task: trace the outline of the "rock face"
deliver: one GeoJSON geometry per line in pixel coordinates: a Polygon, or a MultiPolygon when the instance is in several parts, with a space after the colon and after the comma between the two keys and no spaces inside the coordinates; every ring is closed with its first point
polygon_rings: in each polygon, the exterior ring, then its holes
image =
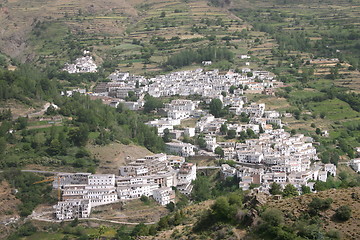
{"type": "Polygon", "coordinates": [[[267,201],[268,195],[267,195],[263,193],[252,193],[250,194],[245,196],[244,203],[245,208],[250,209],[252,209],[258,206],[260,206],[264,205],[267,201]]]}

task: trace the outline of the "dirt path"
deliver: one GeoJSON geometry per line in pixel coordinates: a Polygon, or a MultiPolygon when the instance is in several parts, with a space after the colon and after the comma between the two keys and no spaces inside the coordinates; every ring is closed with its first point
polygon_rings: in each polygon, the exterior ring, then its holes
{"type": "Polygon", "coordinates": [[[44,114],[49,106],[52,105],[48,102],[46,103],[45,103],[41,110],[38,111],[33,113],[29,113],[24,116],[28,116],[30,118],[36,117],[44,114]]]}

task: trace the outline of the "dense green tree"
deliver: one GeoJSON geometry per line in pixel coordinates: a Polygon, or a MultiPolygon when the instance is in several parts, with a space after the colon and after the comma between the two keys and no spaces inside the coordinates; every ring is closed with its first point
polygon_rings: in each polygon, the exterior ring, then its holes
{"type": "Polygon", "coordinates": [[[149,228],[143,223],[139,223],[141,224],[136,225],[132,231],[131,234],[131,236],[137,237],[138,236],[144,236],[149,235],[149,228]]]}
{"type": "Polygon", "coordinates": [[[16,121],[16,128],[17,130],[21,130],[26,129],[26,128],[28,125],[28,118],[24,117],[19,117],[16,121]]]}
{"type": "Polygon", "coordinates": [[[225,135],[226,133],[227,135],[228,127],[227,129],[227,124],[225,123],[221,125],[220,130],[221,134],[225,135]]]}
{"type": "Polygon", "coordinates": [[[315,131],[317,135],[321,135],[321,129],[320,128],[316,128],[316,131],[315,131]]]}
{"type": "Polygon", "coordinates": [[[148,113],[156,109],[162,108],[163,106],[163,104],[161,100],[157,98],[153,97],[149,95],[145,98],[144,111],[146,113],[148,113]]]}
{"type": "Polygon", "coordinates": [[[182,220],[183,220],[183,216],[181,215],[180,211],[177,211],[174,216],[173,221],[173,225],[177,226],[177,225],[181,224],[182,220]]]}
{"type": "Polygon", "coordinates": [[[251,128],[247,128],[246,131],[248,137],[251,138],[255,138],[256,136],[256,135],[252,129],[251,128]]]}
{"type": "Polygon", "coordinates": [[[340,206],[336,211],[334,215],[335,219],[339,220],[340,221],[345,221],[349,220],[351,216],[351,212],[352,212],[350,207],[346,205],[342,205],[344,206],[340,206]]]}
{"type": "Polygon", "coordinates": [[[173,212],[174,211],[176,206],[175,205],[173,202],[171,202],[167,204],[166,207],[170,212],[173,212]]]}
{"type": "Polygon", "coordinates": [[[212,99],[210,103],[209,108],[211,114],[218,118],[219,117],[221,117],[221,112],[223,105],[220,99],[212,99]]]}
{"type": "Polygon", "coordinates": [[[212,213],[215,218],[219,221],[224,221],[224,222],[228,221],[231,216],[231,212],[232,210],[228,201],[227,198],[222,196],[222,197],[217,198],[215,202],[211,207],[212,213]]]}
{"type": "Polygon", "coordinates": [[[220,156],[220,157],[224,157],[224,152],[222,148],[218,146],[219,147],[216,147],[214,152],[216,152],[214,153],[220,156]]]}
{"type": "Polygon", "coordinates": [[[249,115],[248,115],[244,112],[243,111],[240,115],[239,119],[241,122],[248,123],[250,119],[249,120],[249,115]]]}
{"type": "Polygon", "coordinates": [[[309,224],[305,222],[299,222],[297,228],[298,232],[297,234],[304,239],[322,239],[324,238],[323,234],[324,235],[321,231],[320,227],[316,224],[309,224]]]}
{"type": "Polygon", "coordinates": [[[57,112],[56,108],[52,105],[50,105],[47,109],[45,113],[47,115],[48,115],[52,116],[57,114],[57,112]]]}
{"type": "Polygon", "coordinates": [[[21,225],[17,232],[17,236],[18,235],[22,237],[26,236],[30,236],[36,232],[37,232],[37,228],[29,221],[25,222],[22,226],[21,225]]]}
{"type": "Polygon", "coordinates": [[[126,101],[135,102],[139,99],[138,98],[135,93],[134,91],[130,91],[129,90],[128,95],[125,99],[126,101]]]}
{"type": "Polygon", "coordinates": [[[339,139],[338,140],[338,144],[341,150],[345,153],[351,158],[354,158],[355,157],[354,150],[347,140],[342,138],[341,138],[339,139]]]}
{"type": "Polygon", "coordinates": [[[3,120],[11,121],[12,119],[12,114],[11,109],[4,109],[6,110],[1,110],[0,113],[0,121],[5,121],[3,120]]]}
{"type": "Polygon", "coordinates": [[[168,128],[166,128],[165,130],[164,128],[163,137],[163,141],[166,142],[171,142],[170,132],[168,128]]]}
{"type": "Polygon", "coordinates": [[[55,203],[54,199],[50,196],[51,190],[51,186],[45,183],[35,184],[34,183],[43,179],[37,175],[33,173],[25,173],[18,170],[10,170],[4,172],[4,176],[12,186],[12,187],[17,189],[19,191],[16,195],[17,198],[20,199],[21,203],[19,206],[20,215],[24,217],[29,216],[38,204],[45,203],[55,203]]]}
{"type": "Polygon", "coordinates": [[[298,196],[298,192],[297,188],[293,185],[291,184],[287,184],[284,189],[282,194],[284,198],[285,197],[289,197],[298,196]]]}
{"type": "Polygon", "coordinates": [[[340,160],[340,157],[338,153],[338,150],[334,149],[330,149],[325,151],[320,154],[321,161],[324,163],[331,163],[335,165],[337,165],[339,160],[340,160]]]}
{"type": "Polygon", "coordinates": [[[199,176],[193,183],[193,190],[191,194],[192,198],[196,201],[201,202],[199,201],[204,201],[210,198],[211,198],[211,193],[209,190],[211,187],[210,182],[208,178],[204,176],[199,176]]]}
{"type": "Polygon", "coordinates": [[[282,193],[281,186],[278,184],[274,182],[275,183],[272,183],[269,190],[270,194],[275,195],[281,195],[282,193]]]}
{"type": "Polygon", "coordinates": [[[71,128],[69,131],[68,135],[69,141],[73,143],[76,146],[85,146],[88,140],[89,135],[89,131],[87,125],[83,125],[85,124],[81,125],[79,126],[81,127],[71,128]]]}
{"type": "Polygon", "coordinates": [[[158,230],[163,230],[169,227],[169,217],[167,216],[163,216],[165,217],[161,217],[158,223],[158,230]]]}
{"type": "Polygon", "coordinates": [[[232,85],[231,87],[230,85],[229,92],[230,94],[234,94],[235,89],[236,91],[236,86],[232,85]]]}
{"type": "Polygon", "coordinates": [[[262,220],[270,226],[277,226],[281,225],[284,221],[284,217],[282,212],[280,210],[276,209],[272,209],[268,208],[270,209],[266,209],[261,215],[262,220]]]}
{"type": "Polygon", "coordinates": [[[153,235],[152,236],[156,235],[157,231],[157,226],[155,225],[151,225],[149,228],[149,235],[153,235]]]}
{"type": "Polygon", "coordinates": [[[314,197],[310,203],[308,204],[309,212],[311,215],[315,215],[318,214],[319,211],[323,211],[329,209],[333,201],[331,198],[323,199],[319,199],[321,198],[314,197]]]}
{"type": "Polygon", "coordinates": [[[201,149],[207,148],[206,147],[207,145],[206,141],[203,136],[198,136],[197,143],[201,149]]]}
{"type": "Polygon", "coordinates": [[[0,156],[5,153],[6,147],[7,144],[5,139],[4,137],[0,137],[0,156]]]}
{"type": "Polygon", "coordinates": [[[232,139],[236,137],[236,130],[232,129],[230,130],[228,130],[227,133],[227,137],[228,139],[232,139]]]}
{"type": "Polygon", "coordinates": [[[229,50],[225,48],[208,46],[208,47],[199,48],[195,51],[192,49],[187,49],[180,52],[169,57],[164,66],[170,69],[178,68],[189,65],[193,63],[200,63],[203,61],[209,61],[218,62],[222,60],[232,61],[235,55],[229,50]]]}
{"type": "Polygon", "coordinates": [[[311,193],[311,191],[310,187],[303,185],[301,187],[302,194],[307,194],[311,193]]]}
{"type": "Polygon", "coordinates": [[[52,156],[54,155],[58,155],[58,154],[62,153],[63,149],[63,147],[58,139],[53,139],[50,144],[49,148],[47,149],[47,153],[52,156]]]}

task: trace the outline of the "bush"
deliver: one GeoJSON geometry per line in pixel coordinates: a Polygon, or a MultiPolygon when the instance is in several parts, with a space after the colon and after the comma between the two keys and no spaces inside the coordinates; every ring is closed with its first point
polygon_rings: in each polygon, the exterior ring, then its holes
{"type": "Polygon", "coordinates": [[[334,218],[340,221],[346,221],[350,219],[351,215],[351,208],[349,206],[345,205],[344,205],[342,206],[341,206],[337,209],[335,215],[334,213],[334,218]]]}
{"type": "Polygon", "coordinates": [[[89,157],[90,155],[90,153],[84,148],[80,148],[75,155],[76,158],[80,158],[89,157]]]}
{"type": "Polygon", "coordinates": [[[323,234],[320,229],[318,225],[314,224],[308,225],[310,224],[303,224],[305,225],[301,225],[298,230],[298,235],[306,239],[323,239],[323,234]]]}
{"type": "Polygon", "coordinates": [[[37,228],[30,222],[26,222],[25,224],[20,227],[16,233],[16,235],[17,235],[21,237],[26,236],[30,236],[36,232],[37,232],[37,228]]]}
{"type": "Polygon", "coordinates": [[[262,220],[268,224],[270,226],[277,226],[281,225],[284,221],[284,217],[282,211],[281,211],[277,209],[267,209],[261,216],[262,220]]]}
{"type": "Polygon", "coordinates": [[[312,213],[316,214],[319,212],[317,211],[322,211],[326,210],[330,208],[331,204],[334,201],[330,198],[324,199],[317,198],[313,198],[311,202],[310,202],[308,206],[309,208],[309,212],[312,213]]]}
{"type": "Polygon", "coordinates": [[[338,231],[334,230],[330,230],[330,231],[326,233],[326,236],[330,239],[339,240],[341,239],[341,235],[338,231]]]}
{"type": "Polygon", "coordinates": [[[143,194],[140,198],[140,200],[146,204],[149,204],[150,201],[148,197],[144,195],[143,194]]]}
{"type": "Polygon", "coordinates": [[[149,228],[143,223],[139,223],[141,224],[136,225],[130,235],[135,237],[140,236],[144,236],[149,235],[149,228]]]}
{"type": "Polygon", "coordinates": [[[173,212],[175,209],[175,204],[172,202],[171,202],[167,204],[166,207],[170,212],[173,212]]]}
{"type": "Polygon", "coordinates": [[[272,183],[270,188],[269,190],[270,194],[275,195],[281,195],[282,193],[281,186],[278,184],[274,182],[275,183],[272,183]]]}

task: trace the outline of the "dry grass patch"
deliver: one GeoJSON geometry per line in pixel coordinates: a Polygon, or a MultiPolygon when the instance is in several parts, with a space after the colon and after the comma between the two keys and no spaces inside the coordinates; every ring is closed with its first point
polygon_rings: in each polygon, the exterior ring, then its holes
{"type": "MultiPolygon", "coordinates": [[[[303,195],[301,196],[288,199],[277,200],[268,202],[268,206],[273,208],[277,208],[283,211],[284,213],[291,214],[298,219],[303,212],[307,211],[307,207],[311,200],[315,197],[322,198],[332,198],[333,202],[330,209],[320,213],[320,216],[322,220],[322,226],[325,231],[335,229],[343,234],[343,239],[360,239],[360,233],[357,229],[360,224],[360,201],[356,199],[352,198],[352,194],[356,194],[360,197],[360,186],[355,188],[341,189],[332,189],[312,194],[303,195]],[[334,213],[336,209],[343,205],[349,205],[352,210],[352,215],[351,219],[345,222],[335,222],[331,220],[334,213]]],[[[291,224],[293,223],[290,219],[286,219],[287,224],[291,224]]]]}
{"type": "Polygon", "coordinates": [[[155,200],[150,200],[149,203],[145,203],[137,199],[134,200],[129,200],[112,204],[101,206],[95,207],[92,211],[91,217],[99,218],[103,219],[136,223],[147,222],[145,223],[155,222],[159,221],[160,217],[164,216],[168,214],[168,210],[163,206],[161,206],[154,201],[155,200]]]}
{"type": "Polygon", "coordinates": [[[90,145],[86,146],[94,157],[100,160],[99,166],[96,172],[103,173],[109,173],[118,174],[118,168],[124,165],[129,162],[142,157],[153,154],[153,153],[143,147],[134,145],[126,145],[118,143],[111,143],[111,144],[104,146],[90,145]]]}

